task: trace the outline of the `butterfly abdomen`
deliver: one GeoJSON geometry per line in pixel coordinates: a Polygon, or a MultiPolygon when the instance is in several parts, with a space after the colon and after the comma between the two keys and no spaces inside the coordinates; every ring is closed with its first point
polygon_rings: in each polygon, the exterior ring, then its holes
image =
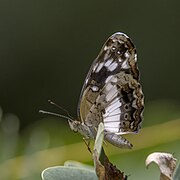
{"type": "Polygon", "coordinates": [[[105,140],[106,141],[107,141],[113,145],[120,148],[126,148],[131,149],[133,146],[130,142],[121,136],[115,134],[109,133],[105,133],[105,138],[104,136],[105,140]]]}

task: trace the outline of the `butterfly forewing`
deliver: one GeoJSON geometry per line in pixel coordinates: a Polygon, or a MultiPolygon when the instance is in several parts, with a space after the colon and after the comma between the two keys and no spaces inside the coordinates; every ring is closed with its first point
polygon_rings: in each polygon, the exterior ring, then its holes
{"type": "Polygon", "coordinates": [[[129,37],[122,33],[115,33],[106,41],[101,50],[98,56],[94,61],[90,69],[85,81],[81,94],[79,102],[79,106],[78,111],[79,117],[84,124],[97,128],[100,122],[104,122],[105,129],[106,131],[118,134],[122,134],[138,132],[140,128],[142,119],[142,113],[144,106],[144,100],[143,95],[139,81],[139,73],[137,65],[137,57],[136,50],[132,42],[129,37]]]}

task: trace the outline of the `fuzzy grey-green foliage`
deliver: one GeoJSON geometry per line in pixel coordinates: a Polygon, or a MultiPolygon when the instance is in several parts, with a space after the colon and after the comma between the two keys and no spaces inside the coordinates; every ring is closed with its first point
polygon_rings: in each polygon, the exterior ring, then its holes
{"type": "Polygon", "coordinates": [[[97,180],[97,177],[94,171],[87,169],[79,167],[72,167],[59,166],[55,167],[51,167],[46,169],[42,172],[42,179],[45,180],[77,180],[85,180],[83,179],[90,180],[97,180]]]}

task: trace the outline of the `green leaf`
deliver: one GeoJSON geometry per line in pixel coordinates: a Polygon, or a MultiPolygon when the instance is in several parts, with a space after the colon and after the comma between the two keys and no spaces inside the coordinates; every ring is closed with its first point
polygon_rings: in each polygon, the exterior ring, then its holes
{"type": "Polygon", "coordinates": [[[83,168],[77,167],[71,167],[59,166],[55,166],[57,167],[52,167],[45,169],[42,173],[42,179],[45,180],[77,180],[85,180],[83,179],[90,180],[97,180],[97,177],[94,171],[83,168]]]}

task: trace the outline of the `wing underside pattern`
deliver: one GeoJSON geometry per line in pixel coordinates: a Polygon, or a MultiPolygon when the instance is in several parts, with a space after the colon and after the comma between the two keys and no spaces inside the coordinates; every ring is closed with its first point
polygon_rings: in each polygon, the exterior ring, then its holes
{"type": "Polygon", "coordinates": [[[139,72],[137,66],[137,57],[136,50],[131,40],[125,35],[121,33],[116,33],[107,40],[102,49],[100,53],[93,63],[87,76],[82,91],[80,98],[78,113],[79,113],[79,117],[83,122],[89,126],[93,126],[97,129],[99,122],[104,122],[105,130],[109,132],[118,134],[135,133],[140,129],[142,120],[142,114],[144,107],[144,99],[140,83],[139,82],[139,72]]]}

